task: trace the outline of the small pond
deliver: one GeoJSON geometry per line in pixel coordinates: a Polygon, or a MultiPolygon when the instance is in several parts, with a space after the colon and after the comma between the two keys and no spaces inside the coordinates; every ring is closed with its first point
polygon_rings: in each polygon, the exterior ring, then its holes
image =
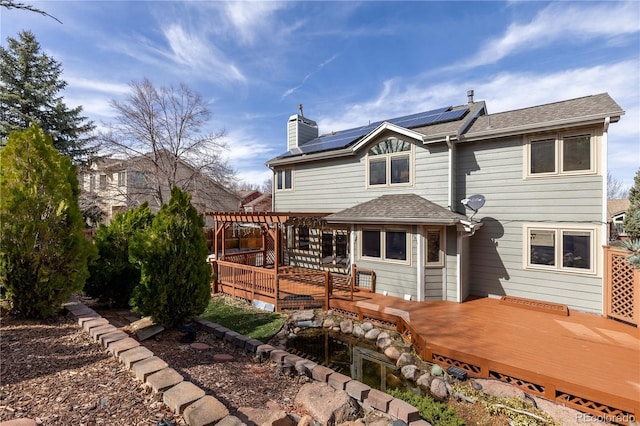
{"type": "Polygon", "coordinates": [[[419,393],[419,389],[403,377],[399,368],[397,368],[394,362],[378,351],[373,343],[359,339],[336,332],[328,331],[324,329],[308,329],[302,331],[292,338],[288,339],[286,345],[287,351],[304,357],[346,375],[371,387],[383,391],[396,388],[419,393]]]}

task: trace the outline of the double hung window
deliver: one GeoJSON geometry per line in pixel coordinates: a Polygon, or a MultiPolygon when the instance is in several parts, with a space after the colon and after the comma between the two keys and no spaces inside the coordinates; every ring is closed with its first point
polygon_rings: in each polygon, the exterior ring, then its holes
{"type": "Polygon", "coordinates": [[[292,169],[284,169],[276,172],[276,186],[277,190],[289,190],[293,188],[292,181],[292,173],[293,175],[292,169]]]}

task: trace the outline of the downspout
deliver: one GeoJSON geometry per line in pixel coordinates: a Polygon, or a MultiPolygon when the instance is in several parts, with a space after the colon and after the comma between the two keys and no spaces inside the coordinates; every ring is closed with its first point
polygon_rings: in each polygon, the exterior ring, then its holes
{"type": "MultiPolygon", "coordinates": [[[[609,233],[608,214],[608,210],[607,206],[608,202],[607,189],[608,162],[608,130],[610,123],[610,117],[606,117],[604,121],[602,138],[601,151],[602,188],[602,219],[601,246],[608,245],[609,233]]],[[[604,282],[604,270],[605,272],[604,263],[605,261],[603,251],[600,251],[598,266],[599,265],[600,276],[602,277],[601,294],[601,313],[605,313],[604,282]]]]}
{"type": "Polygon", "coordinates": [[[462,258],[462,245],[463,241],[462,232],[459,230],[457,230],[457,239],[456,262],[456,302],[461,304],[462,300],[461,294],[462,288],[462,262],[461,264],[462,258]]]}
{"type": "Polygon", "coordinates": [[[453,188],[453,151],[454,147],[449,135],[447,135],[445,140],[448,148],[448,196],[447,194],[448,207],[450,211],[454,211],[453,188]]]}
{"type": "Polygon", "coordinates": [[[417,301],[425,301],[425,260],[426,256],[425,249],[425,229],[424,225],[417,225],[417,230],[416,234],[417,242],[416,240],[417,254],[416,264],[417,288],[416,297],[417,301]]]}

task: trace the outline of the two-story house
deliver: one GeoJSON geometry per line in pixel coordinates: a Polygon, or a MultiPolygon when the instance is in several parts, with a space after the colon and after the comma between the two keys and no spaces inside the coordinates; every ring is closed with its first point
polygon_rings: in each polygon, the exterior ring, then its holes
{"type": "Polygon", "coordinates": [[[81,190],[93,195],[100,207],[105,213],[104,223],[109,223],[116,214],[131,207],[135,207],[147,201],[152,211],[157,212],[163,203],[168,203],[170,196],[170,188],[168,182],[173,182],[192,196],[191,202],[200,213],[210,210],[238,211],[240,197],[236,193],[226,188],[208,176],[182,161],[175,162],[175,168],[167,161],[162,161],[162,157],[153,162],[150,156],[141,156],[125,159],[102,158],[92,162],[87,167],[80,171],[79,178],[81,190]],[[171,180],[167,179],[170,174],[171,180]]]}
{"type": "Polygon", "coordinates": [[[495,297],[506,295],[567,305],[571,309],[601,313],[603,305],[603,245],[607,243],[607,140],[609,124],[617,122],[625,111],[606,93],[489,115],[486,102],[473,100],[473,92],[469,90],[467,103],[390,119],[321,135],[317,123],[297,113],[288,119],[287,151],[265,163],[274,171],[273,212],[325,212],[322,227],[295,226],[285,231],[283,247],[290,265],[349,272],[351,264],[376,271],[376,292],[416,300],[436,300],[463,301],[470,296],[495,297]]]}

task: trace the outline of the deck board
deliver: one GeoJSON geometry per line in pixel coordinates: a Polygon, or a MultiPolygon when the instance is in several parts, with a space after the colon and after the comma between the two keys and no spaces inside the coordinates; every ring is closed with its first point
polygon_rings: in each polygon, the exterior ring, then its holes
{"type": "MultiPolygon", "coordinates": [[[[376,307],[381,312],[388,308],[407,312],[411,327],[426,341],[429,348],[442,348],[463,358],[478,359],[507,375],[532,377],[555,389],[632,413],[640,414],[640,332],[637,328],[592,314],[571,311],[569,317],[501,304],[499,300],[486,298],[469,301],[461,304],[449,302],[416,302],[374,294],[362,298],[367,307],[376,307]]],[[[344,301],[332,301],[332,307],[348,310],[357,308],[344,301]]]]}

